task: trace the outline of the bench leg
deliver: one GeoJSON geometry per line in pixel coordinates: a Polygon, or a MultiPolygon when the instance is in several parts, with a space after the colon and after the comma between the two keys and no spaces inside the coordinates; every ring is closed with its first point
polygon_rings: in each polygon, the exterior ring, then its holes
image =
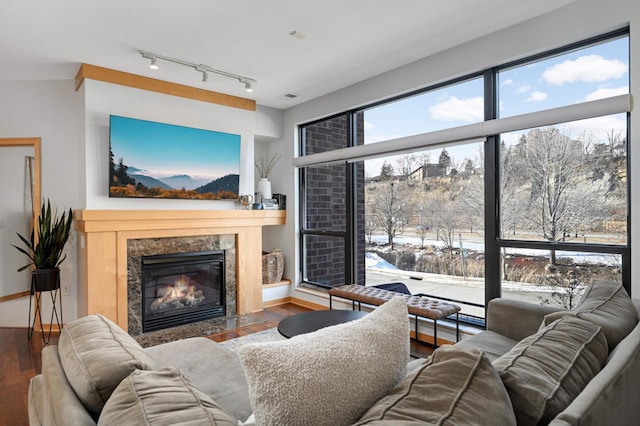
{"type": "Polygon", "coordinates": [[[437,320],[434,319],[433,321],[434,323],[434,340],[433,344],[434,348],[436,348],[438,347],[437,338],[437,320]]]}
{"type": "Polygon", "coordinates": [[[460,341],[459,340],[459,312],[456,312],[456,342],[460,341]]]}

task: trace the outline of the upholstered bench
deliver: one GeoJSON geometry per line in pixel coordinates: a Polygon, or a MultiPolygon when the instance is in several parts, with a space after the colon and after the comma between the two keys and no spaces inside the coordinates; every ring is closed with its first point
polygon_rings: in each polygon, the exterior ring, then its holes
{"type": "Polygon", "coordinates": [[[415,315],[415,337],[418,341],[418,318],[420,317],[429,319],[433,321],[434,333],[433,346],[437,348],[437,321],[449,316],[455,314],[456,332],[456,341],[459,341],[459,316],[460,306],[435,299],[417,295],[409,295],[374,287],[368,287],[354,284],[335,287],[329,291],[330,299],[330,309],[332,309],[333,296],[352,301],[352,309],[355,309],[355,303],[358,302],[358,310],[360,310],[362,303],[374,306],[379,306],[397,296],[401,296],[405,298],[407,305],[409,314],[415,315]]]}

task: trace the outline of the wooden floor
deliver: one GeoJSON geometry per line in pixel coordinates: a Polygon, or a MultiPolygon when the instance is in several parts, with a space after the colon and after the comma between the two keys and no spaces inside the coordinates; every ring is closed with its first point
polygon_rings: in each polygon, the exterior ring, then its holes
{"type": "MultiPolygon", "coordinates": [[[[0,328],[0,426],[19,426],[28,424],[27,403],[27,394],[30,379],[41,372],[41,364],[40,353],[44,345],[40,334],[35,334],[29,342],[26,328],[0,328]]],[[[266,321],[262,323],[218,334],[207,336],[217,342],[223,341],[273,328],[285,317],[302,312],[310,311],[309,309],[290,303],[267,308],[263,311],[255,314],[266,321]]],[[[414,356],[427,357],[433,352],[430,346],[411,341],[411,351],[414,356]]],[[[53,334],[51,338],[50,344],[57,344],[57,335],[53,334]]]]}

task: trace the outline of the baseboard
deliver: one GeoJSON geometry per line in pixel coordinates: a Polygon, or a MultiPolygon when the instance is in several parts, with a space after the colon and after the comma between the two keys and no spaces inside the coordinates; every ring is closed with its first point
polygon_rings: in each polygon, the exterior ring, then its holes
{"type": "Polygon", "coordinates": [[[263,308],[267,308],[284,304],[289,303],[311,309],[312,310],[327,310],[326,306],[318,304],[304,300],[293,297],[285,297],[287,298],[276,299],[267,301],[262,304],[263,308]]]}

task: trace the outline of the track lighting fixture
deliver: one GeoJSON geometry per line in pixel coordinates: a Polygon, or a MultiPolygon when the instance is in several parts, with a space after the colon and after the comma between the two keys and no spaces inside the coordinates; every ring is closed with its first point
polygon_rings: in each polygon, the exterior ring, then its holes
{"type": "Polygon", "coordinates": [[[160,59],[193,68],[195,70],[202,73],[202,81],[207,83],[208,77],[208,73],[212,73],[237,80],[244,85],[246,92],[253,92],[253,84],[257,83],[257,81],[253,79],[213,68],[208,65],[201,64],[197,64],[173,58],[142,50],[138,51],[143,58],[151,60],[150,68],[154,69],[158,69],[157,60],[160,59]]]}
{"type": "Polygon", "coordinates": [[[140,51],[141,54],[143,58],[148,59],[152,62],[150,63],[149,68],[156,70],[160,68],[157,64],[157,57],[153,54],[149,52],[140,51]]]}

